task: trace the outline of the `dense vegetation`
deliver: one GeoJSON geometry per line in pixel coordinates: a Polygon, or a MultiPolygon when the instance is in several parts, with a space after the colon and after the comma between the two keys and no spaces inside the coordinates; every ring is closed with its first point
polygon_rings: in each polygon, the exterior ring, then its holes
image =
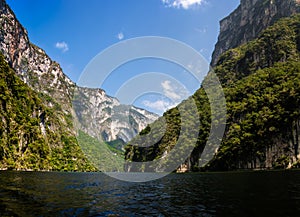
{"type": "Polygon", "coordinates": [[[45,170],[74,171],[94,170],[94,168],[88,161],[81,150],[74,135],[66,130],[63,126],[72,124],[71,120],[69,123],[63,123],[61,122],[72,118],[71,117],[63,119],[64,114],[55,105],[51,108],[45,106],[45,101],[53,101],[50,96],[36,93],[19,79],[5,61],[3,55],[0,53],[0,147],[0,169],[7,169],[45,170]]]}
{"type": "Polygon", "coordinates": [[[123,157],[123,152],[114,148],[108,144],[103,141],[99,141],[98,139],[94,138],[83,132],[79,130],[78,141],[79,145],[80,145],[83,152],[84,152],[88,159],[99,171],[106,172],[123,171],[124,158],[123,157]]]}
{"type": "Polygon", "coordinates": [[[282,168],[287,168],[290,162],[297,163],[290,160],[294,157],[297,159],[299,146],[298,135],[300,115],[300,62],[289,61],[284,63],[278,63],[272,67],[259,70],[255,73],[239,81],[230,87],[225,89],[228,111],[227,128],[223,143],[215,158],[207,167],[218,169],[259,168],[263,167],[282,168]],[[268,159],[268,151],[272,146],[277,149],[276,154],[268,159]],[[268,165],[266,159],[270,161],[268,165]]]}
{"type": "MultiPolygon", "coordinates": [[[[270,167],[275,168],[285,168],[289,166],[297,166],[299,150],[299,124],[300,116],[299,112],[300,76],[299,52],[300,48],[300,14],[293,17],[282,19],[266,30],[256,39],[244,45],[226,52],[221,56],[214,70],[218,76],[224,89],[227,103],[227,110],[226,131],[220,147],[212,160],[203,168],[210,170],[221,170],[270,167]]],[[[126,158],[130,161],[139,161],[143,162],[160,158],[174,147],[178,139],[182,125],[180,116],[187,116],[189,111],[178,112],[176,107],[166,112],[162,118],[150,125],[142,132],[150,138],[162,137],[152,147],[148,147],[147,139],[140,140],[136,137],[126,148],[126,158]],[[166,130],[163,136],[159,134],[163,118],[166,122],[166,130]]],[[[198,128],[199,134],[195,148],[188,159],[191,170],[196,170],[200,167],[199,159],[204,148],[210,131],[211,123],[210,105],[203,86],[192,97],[196,102],[199,113],[200,127],[198,128]]],[[[193,142],[186,138],[184,146],[193,142]]],[[[190,99],[182,103],[178,107],[184,106],[190,99]]],[[[134,168],[134,170],[143,170],[146,168],[134,168]]]]}

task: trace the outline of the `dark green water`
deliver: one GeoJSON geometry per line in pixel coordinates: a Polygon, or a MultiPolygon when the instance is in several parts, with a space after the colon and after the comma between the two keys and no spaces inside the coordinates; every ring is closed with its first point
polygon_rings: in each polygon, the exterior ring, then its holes
{"type": "Polygon", "coordinates": [[[67,173],[33,172],[17,172],[1,171],[0,176],[0,216],[110,216],[223,216],[233,216],[250,217],[261,216],[265,217],[274,216],[282,217],[287,216],[300,216],[300,171],[241,172],[235,173],[176,174],[172,174],[159,180],[137,184],[118,181],[100,173],[67,173]]]}

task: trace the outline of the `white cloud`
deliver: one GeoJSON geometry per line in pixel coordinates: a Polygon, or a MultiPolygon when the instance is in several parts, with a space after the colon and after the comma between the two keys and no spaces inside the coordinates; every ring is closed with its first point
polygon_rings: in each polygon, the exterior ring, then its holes
{"type": "Polygon", "coordinates": [[[62,52],[65,52],[69,50],[68,44],[67,43],[63,41],[64,42],[57,42],[55,45],[56,48],[62,50],[62,52]]]}
{"type": "Polygon", "coordinates": [[[171,99],[176,101],[180,99],[182,97],[177,93],[176,93],[174,88],[171,84],[171,81],[167,80],[165,82],[164,80],[161,84],[162,87],[164,92],[165,96],[171,99]]]}
{"type": "Polygon", "coordinates": [[[178,102],[182,100],[187,97],[189,93],[188,92],[185,88],[179,86],[176,84],[170,82],[172,81],[166,80],[162,82],[161,85],[163,89],[164,95],[169,98],[173,101],[178,102]]]}
{"type": "Polygon", "coordinates": [[[188,9],[192,7],[193,6],[195,6],[203,4],[206,1],[204,0],[162,0],[162,1],[166,6],[170,7],[179,8],[188,9]]]}
{"type": "Polygon", "coordinates": [[[123,32],[119,32],[121,33],[118,33],[117,38],[120,40],[124,39],[125,36],[124,36],[123,32]]]}
{"type": "Polygon", "coordinates": [[[175,104],[173,104],[165,100],[159,99],[161,100],[159,100],[152,102],[148,100],[145,100],[141,103],[144,103],[142,104],[149,108],[154,109],[158,111],[164,112],[165,111],[168,109],[169,109],[175,106],[175,104]]]}
{"type": "Polygon", "coordinates": [[[150,100],[146,100],[142,101],[142,103],[145,107],[156,110],[157,111],[163,112],[174,107],[178,105],[181,101],[189,96],[189,92],[185,89],[186,88],[179,85],[181,84],[175,81],[166,80],[161,82],[162,93],[163,97],[158,98],[150,100]]]}

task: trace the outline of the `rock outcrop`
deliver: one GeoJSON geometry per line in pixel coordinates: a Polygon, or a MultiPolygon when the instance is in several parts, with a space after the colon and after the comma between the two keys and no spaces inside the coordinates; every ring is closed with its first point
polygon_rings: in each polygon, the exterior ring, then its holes
{"type": "MultiPolygon", "coordinates": [[[[91,89],[79,87],[64,74],[62,69],[58,63],[54,61],[47,55],[45,51],[30,42],[26,30],[17,19],[14,13],[7,4],[5,0],[0,0],[0,50],[9,66],[13,69],[18,77],[35,92],[43,105],[42,116],[36,124],[40,129],[44,138],[44,143],[50,147],[50,151],[57,150],[55,160],[63,165],[67,162],[73,162],[71,167],[60,167],[42,166],[38,169],[69,170],[75,169],[74,165],[79,157],[71,154],[63,155],[68,150],[74,154],[75,150],[81,154],[81,160],[86,161],[83,156],[76,138],[78,134],[78,129],[93,137],[106,141],[120,140],[124,143],[132,138],[149,123],[155,120],[158,116],[147,111],[130,106],[121,105],[117,99],[107,96],[103,90],[99,89],[91,89]],[[76,125],[74,120],[80,120],[84,120],[76,125]],[[60,135],[55,140],[53,135],[60,135]],[[75,147],[77,148],[69,148],[69,146],[75,147]]],[[[28,169],[25,164],[17,166],[15,169],[28,169]]],[[[81,170],[85,169],[81,162],[81,170]]],[[[23,143],[20,139],[19,143],[23,143]]]]}
{"type": "Polygon", "coordinates": [[[220,21],[220,31],[217,44],[216,42],[214,53],[213,51],[211,66],[215,66],[217,63],[221,54],[230,49],[237,47],[250,41],[258,37],[261,32],[281,18],[288,17],[292,15],[300,12],[300,6],[299,8],[300,0],[241,0],[241,2],[237,9],[233,12],[227,17],[220,21]]]}
{"type": "MultiPolygon", "coordinates": [[[[78,87],[64,74],[59,64],[51,59],[42,49],[30,43],[26,30],[19,22],[13,12],[6,3],[5,0],[0,0],[0,11],[1,15],[0,20],[1,29],[0,36],[0,51],[4,54],[5,58],[9,64],[16,72],[19,77],[34,90],[43,95],[45,103],[51,108],[61,109],[64,114],[69,117],[75,114],[85,117],[85,123],[80,125],[83,131],[93,136],[103,135],[102,139],[105,141],[111,141],[115,139],[120,139],[126,142],[134,136],[149,123],[155,120],[158,116],[152,113],[134,107],[130,107],[131,114],[127,113],[128,107],[120,105],[117,99],[107,96],[103,90],[99,89],[97,90],[78,87]],[[86,109],[73,111],[73,98],[74,90],[85,97],[80,100],[81,107],[86,109]],[[119,114],[123,114],[123,118],[119,120],[111,121],[112,111],[118,110],[119,114]],[[134,121],[130,125],[126,119],[124,123],[122,120],[126,115],[130,115],[126,118],[134,121]],[[89,123],[92,119],[97,126],[89,123]]],[[[70,128],[70,132],[75,133],[74,129],[70,128]]]]}
{"type": "Polygon", "coordinates": [[[158,115],[149,112],[129,105],[122,105],[116,98],[106,95],[105,91],[100,89],[96,89],[77,87],[74,95],[73,106],[78,120],[79,128],[80,129],[89,135],[102,140],[107,141],[121,140],[125,144],[150,123],[157,119],[158,115]]]}
{"type": "MultiPolygon", "coordinates": [[[[299,109],[300,83],[300,33],[299,28],[300,24],[299,1],[287,0],[283,1],[267,0],[242,0],[240,6],[228,17],[221,21],[221,33],[213,56],[214,70],[222,85],[227,105],[227,119],[214,120],[218,115],[211,114],[210,102],[202,85],[192,97],[195,101],[199,111],[199,119],[201,123],[196,144],[190,156],[182,160],[182,164],[178,166],[177,172],[190,171],[202,169],[212,171],[246,169],[284,168],[299,167],[300,163],[299,109]],[[224,136],[214,141],[221,141],[219,148],[209,150],[213,154],[213,158],[205,152],[205,148],[215,147],[216,142],[207,143],[209,136],[216,136],[210,130],[215,123],[226,124],[224,136]],[[207,155],[210,160],[207,164],[207,155]]],[[[126,156],[129,161],[128,171],[165,171],[161,168],[167,167],[173,162],[166,157],[176,145],[182,126],[177,108],[187,103],[183,102],[176,107],[165,112],[163,117],[168,121],[165,133],[156,143],[150,146],[148,137],[157,137],[156,132],[140,141],[136,139],[132,140],[132,145],[126,147],[126,156]],[[163,165],[147,166],[147,162],[156,160],[162,158],[163,165]],[[143,164],[135,164],[130,162],[146,162],[143,164]]],[[[148,128],[155,129],[160,127],[160,123],[156,121],[148,128]]],[[[203,82],[209,82],[210,72],[203,82]]],[[[188,137],[184,144],[188,144],[188,137]]]]}

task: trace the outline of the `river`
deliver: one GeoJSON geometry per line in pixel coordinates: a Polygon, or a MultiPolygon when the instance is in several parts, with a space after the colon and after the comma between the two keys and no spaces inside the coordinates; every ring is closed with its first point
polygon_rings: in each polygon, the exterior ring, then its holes
{"type": "Polygon", "coordinates": [[[267,171],[245,172],[208,173],[171,174],[161,179],[143,183],[134,183],[119,181],[101,173],[71,173],[49,172],[26,172],[0,171],[0,216],[18,216],[22,217],[31,216],[173,216],[203,216],[207,217],[214,216],[230,217],[234,216],[249,217],[261,216],[266,217],[300,216],[300,170],[291,170],[289,171],[267,171]]]}

